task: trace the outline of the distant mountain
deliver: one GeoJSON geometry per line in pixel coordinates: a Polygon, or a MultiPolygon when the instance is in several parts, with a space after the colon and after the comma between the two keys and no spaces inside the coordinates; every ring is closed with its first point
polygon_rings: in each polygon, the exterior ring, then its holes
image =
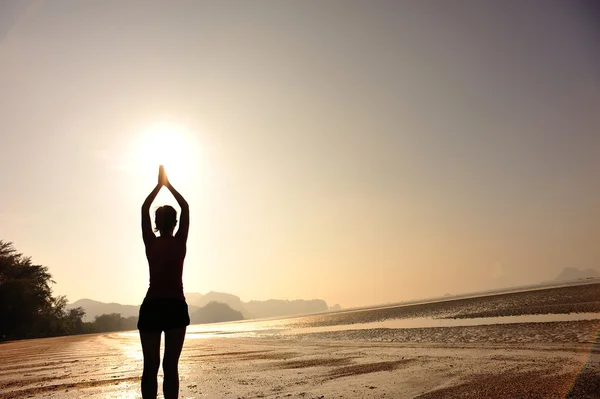
{"type": "MultiPolygon", "coordinates": [[[[275,300],[242,302],[239,297],[228,293],[210,292],[206,294],[194,293],[185,293],[190,315],[212,302],[218,302],[227,305],[233,310],[241,313],[244,319],[278,317],[302,314],[325,312],[329,310],[327,303],[321,299],[305,300],[275,300]]],[[[83,321],[93,321],[95,317],[104,314],[119,313],[123,317],[138,316],[139,312],[139,305],[123,305],[116,303],[105,303],[88,299],[82,299],[66,306],[68,309],[78,307],[82,307],[86,313],[83,321]]],[[[339,310],[338,305],[331,310],[339,310]]]]}
{"type": "Polygon", "coordinates": [[[125,318],[133,316],[137,317],[139,313],[139,306],[131,305],[124,305],[116,303],[105,303],[88,299],[81,299],[73,303],[67,305],[67,309],[82,307],[86,312],[84,319],[84,321],[93,321],[95,317],[104,314],[118,313],[125,318]]]}
{"type": "Polygon", "coordinates": [[[233,309],[228,305],[224,303],[213,301],[202,307],[196,311],[190,314],[191,324],[215,323],[242,320],[244,319],[242,313],[233,309]]]}
{"type": "Polygon", "coordinates": [[[253,318],[244,305],[240,298],[232,294],[215,292],[212,291],[206,294],[196,293],[187,293],[185,294],[188,305],[192,305],[198,307],[203,307],[212,302],[217,302],[226,304],[234,310],[241,312],[244,318],[253,318]]]}
{"type": "Polygon", "coordinates": [[[277,317],[311,313],[325,312],[329,310],[327,303],[321,299],[307,300],[277,300],[273,299],[264,301],[258,301],[242,302],[239,297],[231,294],[214,292],[212,291],[206,294],[194,293],[186,293],[186,297],[188,304],[200,307],[214,301],[224,303],[228,305],[233,309],[242,313],[245,319],[277,317]]]}
{"type": "Polygon", "coordinates": [[[581,270],[571,267],[565,267],[561,272],[553,281],[565,281],[582,279],[589,278],[596,278],[600,277],[600,272],[593,269],[581,270]]]}

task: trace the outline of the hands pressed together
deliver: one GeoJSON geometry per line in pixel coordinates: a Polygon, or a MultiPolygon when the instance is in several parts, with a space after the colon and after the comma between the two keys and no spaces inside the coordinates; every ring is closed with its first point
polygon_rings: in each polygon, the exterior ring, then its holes
{"type": "Polygon", "coordinates": [[[169,181],[163,165],[160,165],[159,167],[158,182],[158,186],[164,186],[168,188],[170,187],[170,183],[169,181]]]}

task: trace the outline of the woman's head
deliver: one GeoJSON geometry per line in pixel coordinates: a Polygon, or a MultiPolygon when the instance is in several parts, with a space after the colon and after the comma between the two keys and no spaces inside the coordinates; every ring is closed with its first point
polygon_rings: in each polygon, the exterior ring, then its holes
{"type": "Polygon", "coordinates": [[[172,234],[177,222],[177,213],[173,206],[165,205],[158,208],[155,213],[155,231],[159,231],[163,236],[165,233],[172,234]]]}

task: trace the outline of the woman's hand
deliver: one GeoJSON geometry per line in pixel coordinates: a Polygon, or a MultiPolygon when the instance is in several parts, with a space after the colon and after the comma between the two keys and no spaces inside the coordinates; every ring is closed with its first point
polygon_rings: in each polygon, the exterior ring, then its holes
{"type": "Polygon", "coordinates": [[[158,185],[161,186],[169,186],[169,182],[163,165],[161,165],[159,166],[158,185]]]}

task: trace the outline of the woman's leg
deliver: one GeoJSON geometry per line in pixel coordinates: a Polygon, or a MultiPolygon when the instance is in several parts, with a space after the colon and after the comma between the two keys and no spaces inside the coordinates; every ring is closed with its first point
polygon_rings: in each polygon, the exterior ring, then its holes
{"type": "Polygon", "coordinates": [[[165,351],[163,361],[163,370],[164,374],[163,391],[165,399],[177,399],[179,391],[178,363],[185,337],[186,327],[165,331],[165,351]]]}
{"type": "Polygon", "coordinates": [[[144,359],[142,380],[141,385],[142,399],[156,399],[157,395],[157,375],[160,365],[160,348],[161,332],[146,332],[140,331],[140,335],[144,359]]]}

